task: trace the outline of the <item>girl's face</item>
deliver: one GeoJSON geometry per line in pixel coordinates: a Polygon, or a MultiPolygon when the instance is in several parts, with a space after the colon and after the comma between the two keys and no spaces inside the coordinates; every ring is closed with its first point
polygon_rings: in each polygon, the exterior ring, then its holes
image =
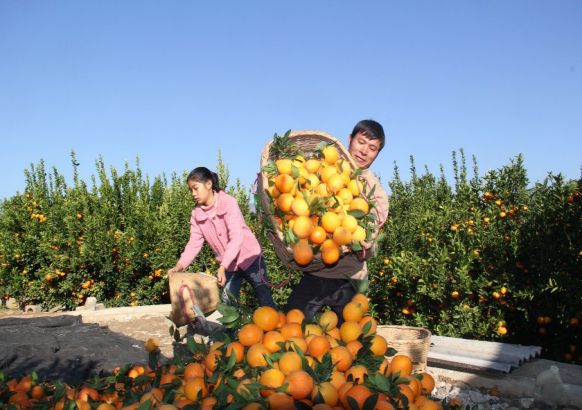
{"type": "Polygon", "coordinates": [[[189,180],[187,183],[193,197],[196,200],[197,204],[206,206],[212,203],[214,199],[214,193],[212,190],[212,181],[201,182],[193,180],[189,180]]]}
{"type": "Polygon", "coordinates": [[[350,136],[349,152],[359,167],[366,169],[369,167],[376,158],[380,150],[380,139],[371,139],[367,136],[361,133],[358,133],[354,136],[350,136]]]}

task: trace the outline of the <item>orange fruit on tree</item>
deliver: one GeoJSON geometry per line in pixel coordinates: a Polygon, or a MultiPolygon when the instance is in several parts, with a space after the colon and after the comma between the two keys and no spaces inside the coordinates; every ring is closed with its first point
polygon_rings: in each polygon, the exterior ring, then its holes
{"type": "Polygon", "coordinates": [[[372,391],[367,387],[360,384],[353,386],[347,391],[342,399],[342,404],[345,409],[353,409],[351,402],[355,401],[359,409],[363,409],[365,403],[367,399],[373,395],[372,391]]]}
{"type": "Polygon", "coordinates": [[[358,302],[352,301],[346,304],[342,310],[342,314],[345,321],[358,322],[362,319],[364,313],[365,313],[361,305],[358,302]]]}
{"type": "Polygon", "coordinates": [[[397,354],[391,359],[390,364],[389,372],[394,373],[399,372],[401,376],[409,376],[412,372],[413,364],[411,360],[407,355],[397,354]]]}
{"type": "Polygon", "coordinates": [[[374,355],[379,356],[384,356],[388,348],[388,345],[386,339],[382,336],[378,334],[374,335],[371,341],[370,349],[373,353],[374,355]]]}
{"type": "Polygon", "coordinates": [[[318,322],[320,326],[324,331],[328,331],[333,329],[337,327],[338,322],[338,318],[337,314],[333,311],[332,310],[328,310],[324,312],[323,312],[320,317],[318,321],[318,322]]]}
{"type": "Polygon", "coordinates": [[[302,370],[296,370],[286,375],[285,382],[288,386],[286,392],[290,395],[296,400],[303,399],[309,397],[313,389],[314,385],[314,380],[306,371],[302,370]]]}
{"type": "Polygon", "coordinates": [[[279,331],[273,330],[265,333],[263,339],[263,343],[268,350],[272,353],[280,351],[283,347],[279,344],[284,342],[285,340],[282,335],[279,331]]]}
{"type": "Polygon", "coordinates": [[[327,211],[321,218],[321,225],[327,233],[333,234],[334,231],[341,225],[341,221],[339,216],[335,212],[327,211]]]}
{"type": "Polygon", "coordinates": [[[353,340],[357,340],[362,333],[362,329],[359,323],[351,321],[345,321],[340,327],[340,332],[341,338],[343,342],[347,343],[353,340]]]}
{"type": "Polygon", "coordinates": [[[196,377],[186,382],[184,386],[184,396],[189,400],[194,401],[206,397],[208,390],[204,378],[196,377]]]}
{"type": "Polygon", "coordinates": [[[244,346],[251,346],[262,342],[263,336],[264,334],[263,329],[254,323],[249,323],[244,325],[243,325],[239,331],[238,335],[238,339],[240,343],[244,346]]]}
{"type": "Polygon", "coordinates": [[[351,381],[357,384],[363,384],[365,380],[365,376],[368,375],[368,371],[366,367],[362,365],[353,365],[345,372],[346,380],[351,381]]]}
{"type": "Polygon", "coordinates": [[[353,357],[347,347],[343,346],[338,346],[331,349],[330,353],[334,369],[340,372],[344,372],[350,368],[353,362],[353,357]]]}
{"type": "Polygon", "coordinates": [[[279,321],[279,316],[278,312],[275,308],[268,306],[262,306],[253,311],[253,322],[257,325],[264,331],[270,331],[276,329],[279,321]]]}
{"type": "Polygon", "coordinates": [[[303,266],[309,265],[313,261],[314,255],[312,247],[305,241],[300,240],[300,241],[293,245],[293,256],[294,260],[298,265],[303,266]]]}
{"type": "Polygon", "coordinates": [[[305,316],[303,312],[299,309],[295,308],[288,311],[286,315],[287,323],[294,323],[299,324],[301,325],[305,319],[305,316]]]}
{"type": "Polygon", "coordinates": [[[261,343],[259,343],[249,347],[246,354],[247,363],[253,368],[258,367],[264,367],[268,365],[266,358],[270,355],[270,351],[261,343]]]}

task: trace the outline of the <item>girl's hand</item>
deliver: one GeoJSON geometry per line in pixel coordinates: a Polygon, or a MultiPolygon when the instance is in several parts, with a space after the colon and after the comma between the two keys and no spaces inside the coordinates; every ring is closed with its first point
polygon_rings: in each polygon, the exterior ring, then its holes
{"type": "Polygon", "coordinates": [[[222,287],[226,284],[226,280],[225,269],[224,267],[220,266],[217,272],[217,276],[218,284],[222,287]]]}
{"type": "Polygon", "coordinates": [[[184,270],[183,266],[179,265],[181,264],[176,264],[174,267],[168,270],[168,274],[174,273],[175,272],[179,272],[184,270]]]}

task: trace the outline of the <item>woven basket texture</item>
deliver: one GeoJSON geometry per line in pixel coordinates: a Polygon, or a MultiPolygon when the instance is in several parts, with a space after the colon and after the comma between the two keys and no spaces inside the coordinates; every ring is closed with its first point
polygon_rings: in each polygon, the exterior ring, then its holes
{"type": "MultiPolygon", "coordinates": [[[[348,150],[334,137],[327,133],[320,131],[296,131],[290,133],[289,138],[293,139],[307,156],[316,152],[316,148],[322,141],[334,145],[338,151],[340,158],[349,162],[353,169],[357,169],[357,165],[350,155],[348,150]]],[[[274,245],[275,252],[283,265],[292,270],[299,270],[305,272],[312,272],[321,270],[326,266],[318,255],[315,255],[313,260],[308,266],[300,266],[293,260],[293,251],[291,247],[285,245],[283,238],[283,234],[278,228],[275,233],[271,234],[270,237],[274,245]]],[[[276,228],[277,224],[274,213],[272,211],[272,202],[270,197],[265,188],[268,187],[268,176],[262,171],[258,183],[258,193],[260,198],[263,211],[263,217],[267,218],[272,226],[276,228]]],[[[271,160],[275,160],[270,151],[272,140],[265,145],[261,155],[261,169],[271,160]]]]}
{"type": "Polygon", "coordinates": [[[220,300],[220,294],[216,278],[205,273],[181,272],[175,272],[169,276],[169,288],[172,311],[170,317],[176,326],[182,326],[191,322],[197,316],[192,310],[193,304],[196,304],[205,315],[215,311],[220,300]]]}
{"type": "Polygon", "coordinates": [[[394,348],[399,354],[403,354],[409,356],[413,363],[413,372],[426,372],[428,352],[431,338],[431,333],[428,329],[417,327],[390,325],[382,325],[377,327],[376,333],[384,337],[388,341],[388,346],[394,348]]]}

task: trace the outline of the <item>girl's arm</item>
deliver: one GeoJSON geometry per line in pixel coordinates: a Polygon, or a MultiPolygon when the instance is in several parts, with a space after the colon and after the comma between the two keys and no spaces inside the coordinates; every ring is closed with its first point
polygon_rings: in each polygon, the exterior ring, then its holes
{"type": "Polygon", "coordinates": [[[193,261],[196,257],[200,251],[204,242],[204,238],[200,229],[195,220],[193,214],[190,221],[190,238],[175,267],[169,270],[173,272],[178,271],[182,271],[188,267],[193,261]]]}
{"type": "Polygon", "coordinates": [[[225,222],[228,232],[228,241],[225,252],[222,258],[221,267],[227,268],[236,258],[241,250],[243,239],[243,228],[246,224],[244,218],[236,200],[231,196],[228,200],[228,209],[225,215],[225,222]]]}

